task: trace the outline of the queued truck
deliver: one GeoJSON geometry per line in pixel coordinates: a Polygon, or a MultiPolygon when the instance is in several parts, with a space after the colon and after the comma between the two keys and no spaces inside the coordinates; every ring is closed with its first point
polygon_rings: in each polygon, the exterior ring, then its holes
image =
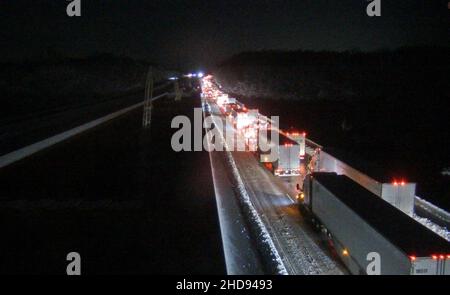
{"type": "Polygon", "coordinates": [[[260,162],[262,163],[277,176],[296,176],[300,175],[300,147],[299,143],[280,133],[276,132],[278,136],[278,142],[273,142],[271,139],[272,130],[267,130],[267,132],[260,133],[259,141],[265,140],[270,147],[270,151],[263,151],[261,148],[261,142],[258,143],[258,148],[260,156],[260,162]],[[276,157],[271,157],[267,156],[272,152],[276,157]]]}
{"type": "Polygon", "coordinates": [[[369,165],[364,161],[359,159],[354,155],[343,151],[318,148],[311,162],[313,171],[328,172],[334,172],[340,175],[345,175],[368,190],[375,194],[407,214],[412,215],[414,212],[414,203],[416,188],[416,183],[409,182],[401,179],[393,181],[385,177],[385,172],[373,165],[369,165]]]}
{"type": "Polygon", "coordinates": [[[316,172],[307,176],[303,185],[304,192],[300,201],[300,209],[307,218],[313,223],[314,227],[326,235],[330,243],[350,272],[354,274],[410,275],[450,275],[450,243],[446,240],[413,219],[403,212],[374,194],[346,176],[328,172],[316,172]],[[378,271],[374,268],[378,259],[378,271]]]}

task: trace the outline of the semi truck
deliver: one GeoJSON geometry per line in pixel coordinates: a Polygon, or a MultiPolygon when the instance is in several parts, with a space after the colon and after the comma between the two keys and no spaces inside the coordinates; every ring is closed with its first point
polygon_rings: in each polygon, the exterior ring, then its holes
{"type": "Polygon", "coordinates": [[[275,157],[268,157],[269,151],[262,151],[260,147],[260,143],[258,143],[258,147],[260,152],[260,161],[267,167],[271,167],[270,170],[272,170],[275,175],[280,176],[296,176],[300,175],[300,145],[295,141],[278,132],[276,133],[279,137],[278,138],[278,142],[273,142],[271,139],[271,130],[267,130],[267,132],[260,133],[259,140],[265,140],[270,148],[275,157]]]}
{"type": "Polygon", "coordinates": [[[302,198],[299,203],[300,209],[318,230],[324,234],[342,261],[352,274],[415,275],[450,275],[450,243],[446,240],[422,225],[401,211],[346,176],[327,172],[317,172],[306,176],[304,184],[302,198]]]}
{"type": "Polygon", "coordinates": [[[367,165],[367,162],[359,159],[354,155],[349,154],[342,151],[334,150],[325,150],[320,147],[315,155],[312,163],[314,163],[314,171],[329,172],[333,172],[347,176],[370,191],[409,215],[414,214],[414,203],[416,188],[416,183],[409,182],[402,179],[396,180],[386,179],[385,174],[382,170],[373,165],[367,165]],[[373,177],[368,176],[369,174],[373,177]]]}

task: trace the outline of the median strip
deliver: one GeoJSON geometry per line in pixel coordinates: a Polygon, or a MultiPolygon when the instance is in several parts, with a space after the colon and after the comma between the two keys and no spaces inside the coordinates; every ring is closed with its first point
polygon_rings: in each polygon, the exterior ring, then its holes
{"type": "MultiPolygon", "coordinates": [[[[64,141],[72,137],[102,124],[118,117],[139,107],[143,106],[144,101],[128,107],[107,115],[69,130],[40,141],[4,155],[0,157],[0,168],[5,167],[25,158],[28,157],[49,147],[64,141]]],[[[160,95],[153,98],[155,100],[161,98],[169,93],[164,93],[160,95]]]]}

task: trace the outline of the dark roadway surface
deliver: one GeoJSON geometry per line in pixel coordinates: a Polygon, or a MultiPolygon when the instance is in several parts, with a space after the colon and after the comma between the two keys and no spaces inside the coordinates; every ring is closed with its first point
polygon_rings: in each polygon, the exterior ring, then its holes
{"type": "MultiPolygon", "coordinates": [[[[139,102],[143,101],[143,94],[144,90],[112,97],[99,98],[91,97],[91,102],[74,105],[66,105],[56,109],[51,109],[44,112],[33,112],[33,106],[30,106],[31,113],[16,117],[4,119],[0,117],[0,155],[3,155],[39,141],[81,125],[139,102]]],[[[154,96],[173,89],[172,83],[168,84],[164,81],[156,84],[155,87],[154,96]]]]}
{"type": "Polygon", "coordinates": [[[170,138],[175,130],[170,128],[171,119],[178,114],[193,116],[192,106],[199,106],[200,100],[191,98],[181,102],[157,101],[153,114],[151,130],[143,130],[141,126],[142,113],[140,109],[17,163],[0,170],[0,224],[1,232],[0,255],[0,273],[41,273],[66,274],[66,254],[73,251],[81,253],[82,274],[121,274],[125,273],[176,274],[219,274],[226,273],[208,154],[204,152],[173,152],[170,145],[170,138]]]}

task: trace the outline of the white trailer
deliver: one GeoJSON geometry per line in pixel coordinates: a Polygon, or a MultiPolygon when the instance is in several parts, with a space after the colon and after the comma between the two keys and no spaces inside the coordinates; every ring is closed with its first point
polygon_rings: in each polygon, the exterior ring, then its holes
{"type": "MultiPolygon", "coordinates": [[[[373,193],[393,205],[400,210],[411,216],[414,212],[414,201],[416,188],[416,184],[403,181],[387,181],[385,178],[379,181],[358,170],[327,152],[322,149],[319,149],[314,160],[314,171],[321,172],[334,172],[340,175],[345,175],[373,193]]],[[[372,170],[370,174],[376,174],[372,170]]],[[[378,178],[382,178],[381,174],[378,178]]]]}
{"type": "Polygon", "coordinates": [[[304,185],[304,196],[300,206],[301,210],[311,219],[316,227],[325,233],[335,250],[352,274],[421,275],[450,275],[450,243],[444,239],[381,199],[346,176],[333,173],[314,173],[306,177],[304,185]]]}
{"type": "Polygon", "coordinates": [[[296,143],[286,143],[284,144],[280,144],[278,148],[278,158],[279,156],[277,168],[275,169],[274,174],[278,176],[296,176],[300,175],[300,156],[299,158],[300,150],[300,146],[296,143]]]}
{"type": "Polygon", "coordinates": [[[267,130],[267,133],[265,132],[260,133],[259,140],[264,140],[270,147],[271,153],[276,157],[269,157],[270,152],[266,151],[262,152],[260,149],[260,161],[263,163],[271,163],[271,170],[273,170],[274,174],[278,176],[296,176],[300,175],[300,147],[298,143],[289,138],[284,135],[277,132],[278,138],[277,142],[272,141],[271,136],[271,130],[267,130]]]}
{"type": "Polygon", "coordinates": [[[306,152],[306,134],[305,132],[299,133],[301,132],[285,132],[286,136],[295,141],[299,144],[300,148],[300,158],[303,159],[304,159],[306,152]]]}

